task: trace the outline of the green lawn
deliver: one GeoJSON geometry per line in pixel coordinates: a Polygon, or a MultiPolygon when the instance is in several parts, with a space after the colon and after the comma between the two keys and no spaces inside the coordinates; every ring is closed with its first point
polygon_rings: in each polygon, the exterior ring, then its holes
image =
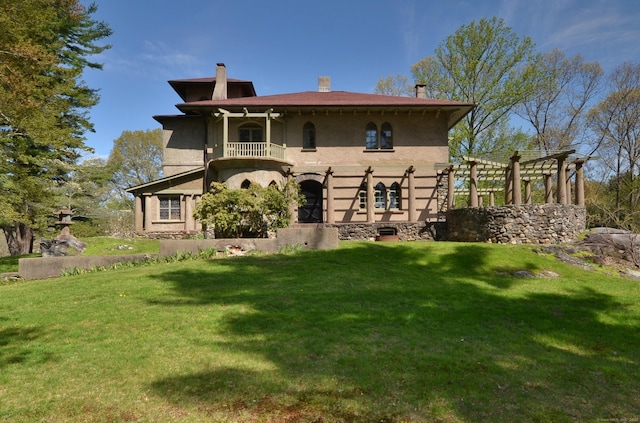
{"type": "Polygon", "coordinates": [[[638,421],[640,414],[640,282],[580,270],[532,252],[531,247],[431,242],[397,243],[342,242],[340,249],[157,264],[48,280],[0,285],[0,421],[97,422],[558,422],[638,421]],[[516,270],[555,271],[560,277],[514,278],[516,270]]]}

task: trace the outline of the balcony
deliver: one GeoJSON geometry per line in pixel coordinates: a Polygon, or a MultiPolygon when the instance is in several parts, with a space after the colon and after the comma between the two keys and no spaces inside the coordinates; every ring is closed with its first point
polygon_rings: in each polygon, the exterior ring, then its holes
{"type": "MultiPolygon", "coordinates": [[[[264,142],[228,142],[226,145],[226,151],[223,151],[221,157],[228,158],[247,158],[268,159],[285,160],[286,147],[277,144],[264,142]]],[[[218,153],[215,158],[219,158],[218,153]]]]}

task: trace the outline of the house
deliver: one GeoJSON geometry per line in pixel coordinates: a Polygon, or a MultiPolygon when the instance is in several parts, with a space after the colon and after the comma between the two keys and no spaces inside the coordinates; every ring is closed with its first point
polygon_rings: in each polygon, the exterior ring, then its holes
{"type": "Polygon", "coordinates": [[[449,160],[448,131],[473,108],[473,104],[425,98],[424,87],[416,86],[416,97],[401,97],[330,90],[329,77],[319,77],[318,91],[312,91],[262,96],[256,94],[252,81],[227,78],[226,65],[218,63],[215,77],[168,81],[183,101],[176,106],[180,114],[153,116],[162,125],[164,137],[163,178],[127,189],[135,196],[135,219],[137,232],[148,234],[198,232],[202,227],[193,217],[194,206],[212,181],[226,182],[228,188],[241,189],[253,184],[279,184],[287,178],[295,178],[308,202],[293,212],[295,224],[338,226],[341,238],[365,238],[386,233],[402,233],[406,239],[420,238],[426,223],[442,220],[446,205],[446,169],[449,160]]]}

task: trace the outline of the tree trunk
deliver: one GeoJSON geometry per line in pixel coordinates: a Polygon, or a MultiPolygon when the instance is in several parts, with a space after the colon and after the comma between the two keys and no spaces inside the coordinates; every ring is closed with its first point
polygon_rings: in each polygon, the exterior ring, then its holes
{"type": "Polygon", "coordinates": [[[14,225],[3,225],[2,228],[3,229],[11,256],[30,254],[32,252],[33,246],[34,231],[26,224],[19,222],[15,222],[14,225]]]}

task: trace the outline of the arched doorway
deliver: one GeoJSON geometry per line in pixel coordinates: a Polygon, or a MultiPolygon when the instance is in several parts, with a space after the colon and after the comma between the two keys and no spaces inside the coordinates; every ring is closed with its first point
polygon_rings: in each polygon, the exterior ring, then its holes
{"type": "Polygon", "coordinates": [[[313,180],[306,180],[301,182],[300,183],[301,191],[306,199],[306,203],[298,208],[298,223],[323,223],[323,187],[320,182],[313,180]]]}

